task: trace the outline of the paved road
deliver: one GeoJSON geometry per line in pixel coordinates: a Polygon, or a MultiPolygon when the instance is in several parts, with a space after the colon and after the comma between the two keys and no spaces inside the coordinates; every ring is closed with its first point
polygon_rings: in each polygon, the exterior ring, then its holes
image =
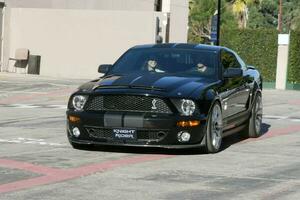
{"type": "Polygon", "coordinates": [[[300,92],[290,91],[265,90],[263,94],[264,104],[263,136],[257,139],[250,139],[244,140],[237,135],[225,139],[224,151],[211,155],[200,154],[196,151],[129,148],[97,148],[81,151],[72,149],[66,140],[65,125],[65,107],[68,96],[83,80],[66,80],[34,76],[8,74],[0,73],[0,200],[23,199],[79,199],[189,199],[289,199],[300,199],[300,92]]]}

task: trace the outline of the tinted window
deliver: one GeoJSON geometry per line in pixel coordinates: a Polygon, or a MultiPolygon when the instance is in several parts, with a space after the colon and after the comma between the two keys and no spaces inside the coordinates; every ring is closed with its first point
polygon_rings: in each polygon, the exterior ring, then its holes
{"type": "Polygon", "coordinates": [[[241,68],[241,66],[234,54],[231,53],[226,51],[222,51],[221,54],[221,61],[224,68],[224,69],[231,68],[241,68]]]}
{"type": "Polygon", "coordinates": [[[137,73],[163,73],[183,75],[189,75],[202,76],[215,77],[217,73],[216,72],[215,61],[216,63],[216,54],[212,51],[188,50],[184,49],[150,48],[144,49],[132,49],[125,53],[114,65],[110,73],[122,74],[137,73]]]}

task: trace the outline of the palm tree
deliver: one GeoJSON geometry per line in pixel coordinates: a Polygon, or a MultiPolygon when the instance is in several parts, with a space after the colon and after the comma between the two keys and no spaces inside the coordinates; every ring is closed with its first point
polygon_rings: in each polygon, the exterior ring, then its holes
{"type": "Polygon", "coordinates": [[[249,6],[253,5],[254,4],[259,4],[261,0],[233,0],[232,3],[232,10],[233,12],[236,16],[238,20],[238,25],[240,29],[244,29],[247,27],[248,15],[249,14],[248,11],[249,6]]]}
{"type": "Polygon", "coordinates": [[[189,18],[189,36],[194,42],[198,42],[200,43],[211,40],[210,39],[211,29],[211,18],[216,9],[216,1],[208,0],[190,0],[189,3],[189,11],[190,9],[189,18]]]}

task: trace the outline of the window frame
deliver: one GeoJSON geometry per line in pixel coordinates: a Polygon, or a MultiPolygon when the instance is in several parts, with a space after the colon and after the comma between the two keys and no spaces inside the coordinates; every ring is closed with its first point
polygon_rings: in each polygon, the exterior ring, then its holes
{"type": "Polygon", "coordinates": [[[220,61],[223,73],[224,73],[225,69],[224,64],[223,66],[223,61],[222,57],[224,53],[228,54],[232,57],[234,58],[235,62],[235,63],[239,64],[239,67],[235,67],[238,68],[243,69],[243,67],[239,60],[234,52],[224,49],[222,49],[220,55],[220,61]]]}
{"type": "MultiPolygon", "coordinates": [[[[213,62],[210,64],[212,64],[215,71],[215,74],[212,76],[206,78],[214,79],[218,79],[220,71],[218,65],[218,52],[213,50],[199,49],[192,49],[170,48],[165,48],[174,51],[188,51],[197,53],[204,52],[213,54],[214,56],[213,62]]],[[[131,51],[147,50],[150,49],[162,50],[162,48],[150,47],[152,48],[147,47],[143,48],[135,48],[135,47],[129,49],[120,56],[115,62],[107,73],[108,74],[115,73],[117,73],[113,71],[116,65],[118,65],[125,56],[131,51]]],[[[196,73],[195,75],[197,75],[196,73]]]]}

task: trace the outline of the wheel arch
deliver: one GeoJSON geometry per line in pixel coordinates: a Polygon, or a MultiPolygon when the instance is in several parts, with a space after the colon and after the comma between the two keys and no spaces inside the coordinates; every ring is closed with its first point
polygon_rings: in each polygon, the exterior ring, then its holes
{"type": "Polygon", "coordinates": [[[257,95],[260,94],[262,97],[262,90],[261,86],[258,85],[258,83],[255,83],[254,86],[251,99],[251,105],[249,107],[250,111],[254,105],[254,101],[255,101],[257,95]]]}
{"type": "Polygon", "coordinates": [[[201,100],[200,101],[204,104],[200,105],[200,110],[202,110],[201,112],[207,116],[210,112],[213,106],[216,102],[220,105],[222,111],[222,103],[221,98],[215,90],[211,89],[210,89],[206,91],[203,99],[201,100]]]}

